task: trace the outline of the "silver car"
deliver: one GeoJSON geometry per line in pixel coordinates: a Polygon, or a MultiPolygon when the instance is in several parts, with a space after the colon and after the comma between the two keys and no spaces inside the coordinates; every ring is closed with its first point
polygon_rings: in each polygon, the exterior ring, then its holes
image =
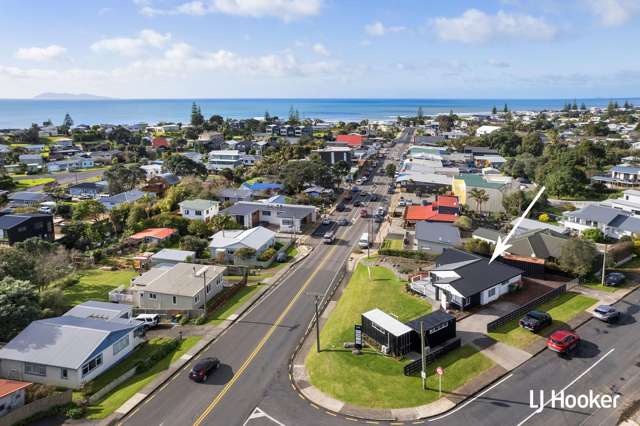
{"type": "Polygon", "coordinates": [[[593,317],[605,322],[616,322],[620,317],[620,312],[613,307],[609,305],[600,305],[595,309],[593,313],[593,317]]]}

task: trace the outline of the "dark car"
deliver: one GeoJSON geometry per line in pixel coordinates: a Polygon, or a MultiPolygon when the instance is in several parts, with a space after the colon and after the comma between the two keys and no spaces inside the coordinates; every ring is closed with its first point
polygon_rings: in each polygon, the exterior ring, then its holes
{"type": "Polygon", "coordinates": [[[612,272],[608,274],[607,274],[605,278],[604,285],[607,286],[617,286],[623,283],[625,283],[624,282],[626,278],[624,274],[619,272],[612,272]]]}
{"type": "Polygon", "coordinates": [[[342,203],[341,203],[336,206],[336,211],[341,212],[343,212],[346,208],[344,204],[342,203]]]}
{"type": "Polygon", "coordinates": [[[194,365],[189,373],[189,378],[196,382],[202,382],[206,381],[209,374],[220,366],[220,362],[217,358],[211,357],[207,357],[200,360],[194,365]]]}
{"type": "Polygon", "coordinates": [[[580,338],[574,331],[568,330],[557,330],[552,334],[547,341],[547,347],[551,350],[560,354],[565,354],[571,351],[576,348],[579,343],[580,338]]]}
{"type": "Polygon", "coordinates": [[[375,215],[374,218],[374,222],[377,223],[382,223],[384,221],[384,217],[379,215],[375,215]]]}
{"type": "Polygon", "coordinates": [[[363,205],[363,204],[360,200],[356,200],[353,202],[353,206],[356,207],[362,207],[363,205]]]}
{"type": "Polygon", "coordinates": [[[350,225],[350,224],[349,220],[345,218],[342,218],[337,221],[338,226],[346,226],[350,225]]]}
{"type": "Polygon", "coordinates": [[[371,193],[370,201],[373,201],[374,202],[378,200],[378,198],[377,194],[373,193],[372,195],[371,193]]]}
{"type": "Polygon", "coordinates": [[[388,194],[394,194],[395,192],[395,188],[393,187],[389,187],[387,191],[388,194]]]}
{"type": "Polygon", "coordinates": [[[609,322],[609,323],[618,321],[620,317],[621,313],[612,306],[608,305],[600,305],[595,309],[593,313],[593,317],[605,322],[609,322]]]}
{"type": "Polygon", "coordinates": [[[519,321],[519,325],[524,328],[533,332],[537,332],[544,328],[552,323],[552,317],[548,313],[539,311],[530,311],[519,321]]]}

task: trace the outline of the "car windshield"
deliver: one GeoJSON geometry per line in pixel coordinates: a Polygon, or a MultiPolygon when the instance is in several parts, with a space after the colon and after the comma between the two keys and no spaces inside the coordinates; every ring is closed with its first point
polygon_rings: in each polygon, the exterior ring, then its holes
{"type": "Polygon", "coordinates": [[[559,340],[555,338],[551,337],[551,341],[555,344],[561,344],[562,342],[562,340],[559,340]]]}
{"type": "Polygon", "coordinates": [[[544,314],[540,313],[541,312],[537,312],[533,311],[535,312],[529,312],[527,315],[531,318],[535,319],[540,320],[544,318],[544,314]]]}
{"type": "Polygon", "coordinates": [[[601,313],[606,313],[610,312],[611,308],[608,306],[598,306],[600,307],[596,308],[596,312],[601,313]]]}

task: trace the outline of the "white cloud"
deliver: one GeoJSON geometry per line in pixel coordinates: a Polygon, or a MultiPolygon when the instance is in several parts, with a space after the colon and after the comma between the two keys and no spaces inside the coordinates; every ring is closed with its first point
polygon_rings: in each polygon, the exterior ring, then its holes
{"type": "Polygon", "coordinates": [[[176,15],[180,14],[196,16],[200,16],[212,13],[220,13],[229,15],[253,17],[277,17],[287,22],[293,20],[308,16],[317,15],[322,7],[324,0],[223,0],[193,1],[184,3],[172,8],[159,8],[153,7],[151,0],[146,0],[136,4],[140,6],[139,13],[151,17],[162,15],[176,15]]]}
{"type": "Polygon", "coordinates": [[[368,35],[377,36],[382,36],[386,34],[404,31],[407,27],[399,26],[392,26],[386,27],[382,22],[378,21],[371,24],[365,26],[365,31],[368,35]]]}
{"type": "Polygon", "coordinates": [[[91,49],[96,52],[100,52],[105,51],[119,54],[125,56],[134,56],[142,52],[145,47],[151,47],[160,48],[170,41],[172,37],[170,33],[161,34],[153,30],[146,29],[139,32],[138,37],[134,38],[124,37],[110,38],[99,40],[91,45],[91,49]]]}
{"type": "Polygon", "coordinates": [[[433,24],[435,32],[440,39],[447,41],[456,41],[466,43],[482,43],[492,39],[505,38],[531,40],[549,40],[555,37],[557,29],[543,19],[527,15],[516,15],[500,11],[495,15],[489,15],[476,9],[468,9],[459,17],[450,18],[442,17],[436,18],[433,24]]]}
{"type": "Polygon", "coordinates": [[[64,54],[68,50],[62,46],[56,45],[51,45],[46,47],[39,47],[21,48],[15,53],[16,58],[24,60],[37,61],[45,61],[53,59],[58,57],[64,54]]]}
{"type": "Polygon", "coordinates": [[[487,62],[488,65],[499,68],[506,68],[510,67],[510,64],[508,62],[490,58],[487,62]]]}
{"type": "Polygon", "coordinates": [[[324,56],[330,56],[330,51],[321,43],[315,43],[312,47],[313,51],[318,54],[324,56]]]}
{"type": "Polygon", "coordinates": [[[598,17],[601,25],[608,27],[619,26],[626,23],[635,15],[640,13],[640,1],[636,0],[588,0],[587,2],[590,12],[594,15],[598,17]]]}

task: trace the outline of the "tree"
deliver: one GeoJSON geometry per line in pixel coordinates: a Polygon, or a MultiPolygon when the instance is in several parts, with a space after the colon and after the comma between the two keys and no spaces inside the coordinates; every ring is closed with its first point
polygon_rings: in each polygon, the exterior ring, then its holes
{"type": "Polygon", "coordinates": [[[439,126],[440,131],[445,131],[443,132],[451,131],[454,125],[455,121],[455,116],[451,115],[439,115],[435,118],[439,126]]]}
{"type": "Polygon", "coordinates": [[[180,247],[182,250],[195,251],[197,257],[201,257],[202,253],[207,249],[209,244],[207,240],[203,238],[199,238],[191,235],[188,235],[181,238],[180,243],[180,247]]]}
{"type": "Polygon", "coordinates": [[[191,125],[196,126],[202,126],[204,123],[204,118],[202,114],[199,106],[197,106],[195,102],[192,103],[191,116],[191,125]]]}
{"type": "Polygon", "coordinates": [[[514,216],[518,216],[522,213],[523,209],[526,205],[526,199],[525,195],[523,191],[518,190],[507,195],[503,196],[502,204],[505,210],[509,215],[514,216]]]}
{"type": "Polygon", "coordinates": [[[37,124],[33,123],[30,128],[16,136],[19,142],[27,144],[34,144],[39,143],[40,139],[39,138],[39,128],[37,124]]]}
{"type": "Polygon", "coordinates": [[[580,106],[580,110],[582,110],[583,111],[587,109],[587,108],[584,102],[582,102],[580,106]]]}
{"type": "Polygon", "coordinates": [[[592,228],[590,228],[583,231],[582,231],[581,235],[582,239],[587,240],[593,241],[595,243],[602,243],[605,241],[605,237],[603,233],[600,229],[592,228]]]}
{"type": "Polygon", "coordinates": [[[235,255],[242,259],[250,259],[255,256],[256,252],[256,250],[252,248],[246,247],[244,247],[237,250],[236,249],[235,255]]]}
{"type": "Polygon", "coordinates": [[[349,164],[345,161],[342,160],[337,162],[332,166],[332,172],[337,179],[341,179],[349,174],[351,168],[349,164]]]}
{"type": "Polygon", "coordinates": [[[121,233],[124,231],[129,213],[130,205],[126,203],[113,207],[109,212],[109,219],[116,235],[121,233]]]}
{"type": "Polygon", "coordinates": [[[497,109],[495,105],[494,105],[492,109],[492,115],[496,115],[497,113],[497,109]]]}
{"type": "Polygon", "coordinates": [[[50,317],[63,315],[68,309],[68,304],[65,298],[64,291],[60,288],[49,288],[39,292],[40,305],[42,312],[42,317],[46,318],[50,317]]]}
{"type": "Polygon", "coordinates": [[[215,216],[210,220],[209,225],[212,233],[215,233],[224,230],[240,229],[243,227],[237,223],[234,218],[226,214],[220,214],[215,216]]]}
{"type": "Polygon", "coordinates": [[[454,225],[463,230],[471,230],[473,223],[471,218],[467,216],[461,216],[455,221],[454,225]]]}
{"type": "Polygon", "coordinates": [[[590,273],[594,264],[594,262],[598,254],[594,242],[577,239],[569,239],[562,247],[560,255],[558,259],[560,268],[564,271],[579,277],[584,277],[590,273]]]}
{"type": "Polygon", "coordinates": [[[40,303],[36,289],[28,281],[18,280],[10,277],[6,277],[0,281],[0,340],[6,342],[10,340],[32,322],[38,319],[41,314],[40,303]]]}
{"type": "Polygon", "coordinates": [[[34,277],[35,260],[33,256],[26,254],[21,250],[11,247],[0,247],[0,279],[7,277],[11,277],[19,280],[32,281],[34,277]]]}
{"type": "Polygon", "coordinates": [[[473,238],[467,240],[464,244],[465,250],[478,254],[483,255],[490,255],[492,252],[492,246],[486,241],[473,238]]]}
{"type": "Polygon", "coordinates": [[[487,192],[483,189],[473,188],[470,192],[470,197],[475,201],[476,207],[476,208],[480,214],[482,211],[482,205],[487,202],[489,201],[489,196],[487,192]]]}
{"type": "Polygon", "coordinates": [[[164,163],[164,167],[169,171],[181,177],[192,175],[195,176],[206,177],[208,173],[206,166],[204,164],[195,161],[185,156],[177,154],[172,154],[164,163]]]}
{"type": "Polygon", "coordinates": [[[101,215],[106,212],[106,207],[101,203],[96,200],[85,200],[80,202],[73,206],[73,210],[72,217],[73,220],[80,220],[91,219],[94,223],[97,222],[101,215]]]}
{"type": "Polygon", "coordinates": [[[506,113],[510,112],[509,111],[507,104],[505,103],[503,108],[503,112],[506,113]]]}
{"type": "Polygon", "coordinates": [[[211,234],[209,227],[204,221],[198,220],[191,220],[189,224],[187,229],[189,234],[202,238],[208,238],[211,234]]]}
{"type": "Polygon", "coordinates": [[[395,177],[396,169],[396,165],[392,163],[389,163],[385,168],[385,172],[386,176],[392,179],[395,177]]]}
{"type": "Polygon", "coordinates": [[[70,129],[73,126],[74,122],[69,113],[66,113],[62,123],[62,126],[66,128],[66,129],[70,129]]]}
{"type": "Polygon", "coordinates": [[[539,135],[536,131],[528,134],[522,139],[522,143],[520,149],[521,153],[528,153],[534,156],[539,156],[543,153],[544,145],[539,135]]]}
{"type": "Polygon", "coordinates": [[[417,116],[418,120],[422,121],[424,118],[424,116],[422,106],[419,106],[417,112],[417,116]]]}
{"type": "Polygon", "coordinates": [[[128,167],[117,163],[104,173],[104,177],[108,184],[109,192],[113,194],[116,194],[131,190],[135,188],[137,184],[145,180],[145,172],[136,165],[128,167]]]}
{"type": "Polygon", "coordinates": [[[580,191],[586,178],[583,171],[575,168],[562,167],[551,171],[544,180],[545,185],[549,194],[560,197],[573,196],[577,195],[580,191]]]}

